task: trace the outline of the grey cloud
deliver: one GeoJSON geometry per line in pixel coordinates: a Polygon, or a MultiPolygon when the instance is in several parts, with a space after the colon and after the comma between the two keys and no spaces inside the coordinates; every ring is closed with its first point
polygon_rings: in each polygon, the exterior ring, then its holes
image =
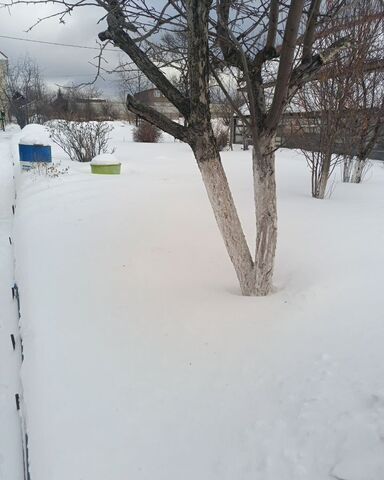
{"type": "MultiPolygon", "coordinates": [[[[60,24],[58,18],[49,19],[42,22],[29,33],[25,32],[37,19],[52,14],[55,10],[52,6],[21,5],[13,7],[7,14],[4,9],[0,19],[0,31],[2,35],[34,39],[54,42],[76,44],[97,47],[97,34],[106,26],[97,22],[104,13],[98,8],[86,7],[78,9],[70,17],[66,17],[66,24],[60,24]]],[[[0,38],[0,48],[9,58],[10,63],[15,62],[18,58],[28,54],[36,60],[49,84],[53,85],[57,83],[62,84],[80,83],[92,79],[96,70],[88,62],[95,62],[94,57],[99,52],[90,50],[38,44],[0,38]]],[[[97,85],[110,95],[116,90],[116,77],[105,75],[106,81],[99,80],[97,85]]],[[[104,54],[108,62],[108,68],[113,68],[117,63],[119,55],[118,50],[116,54],[108,52],[104,54]]]]}

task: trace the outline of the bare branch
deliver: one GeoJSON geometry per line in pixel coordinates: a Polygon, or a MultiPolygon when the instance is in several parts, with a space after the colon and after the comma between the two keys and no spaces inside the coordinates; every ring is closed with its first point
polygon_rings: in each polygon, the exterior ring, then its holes
{"type": "Polygon", "coordinates": [[[292,66],[296,44],[297,37],[302,11],[304,4],[304,0],[293,0],[289,11],[285,28],[284,40],[281,54],[281,58],[278,71],[274,96],[271,107],[266,119],[265,126],[265,131],[277,129],[276,128],[286,103],[289,85],[289,82],[292,71],[292,66]]]}
{"type": "Polygon", "coordinates": [[[151,82],[156,85],[159,89],[176,107],[185,117],[189,117],[189,104],[187,100],[181,93],[166,77],[159,69],[149,58],[130,36],[121,28],[120,23],[116,17],[110,13],[107,19],[109,27],[107,31],[100,33],[99,37],[101,41],[110,40],[129,56],[132,60],[151,82]]]}
{"type": "Polygon", "coordinates": [[[142,118],[148,122],[159,127],[164,131],[168,133],[178,139],[185,142],[190,142],[190,136],[187,128],[173,121],[153,108],[137,100],[131,95],[127,95],[127,106],[128,110],[142,118]]]}
{"type": "Polygon", "coordinates": [[[321,3],[321,0],[312,0],[311,2],[306,29],[303,40],[303,48],[302,61],[303,63],[310,60],[312,53],[312,49],[314,41],[315,31],[317,23],[319,11],[321,3]]]}
{"type": "Polygon", "coordinates": [[[269,50],[274,49],[277,33],[278,24],[279,8],[279,0],[272,0],[270,6],[269,21],[269,25],[266,43],[265,49],[269,51],[269,50]]]}

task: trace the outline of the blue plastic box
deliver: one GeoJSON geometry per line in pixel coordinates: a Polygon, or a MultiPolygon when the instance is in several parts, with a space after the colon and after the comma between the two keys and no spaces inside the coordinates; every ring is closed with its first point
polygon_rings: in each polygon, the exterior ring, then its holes
{"type": "Polygon", "coordinates": [[[27,145],[19,144],[19,150],[20,162],[35,163],[41,162],[44,163],[51,163],[52,161],[51,146],[35,145],[27,145]]]}

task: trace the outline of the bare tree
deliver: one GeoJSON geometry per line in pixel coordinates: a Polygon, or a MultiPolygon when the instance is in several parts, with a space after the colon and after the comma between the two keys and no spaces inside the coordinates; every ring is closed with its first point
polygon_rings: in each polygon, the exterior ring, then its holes
{"type": "MultiPolygon", "coordinates": [[[[277,218],[275,164],[275,140],[277,128],[287,104],[304,83],[308,82],[344,45],[344,40],[329,46],[323,51],[314,52],[314,45],[317,31],[325,19],[329,19],[334,12],[321,10],[322,4],[321,0],[303,1],[293,1],[287,4],[276,0],[256,7],[253,2],[244,2],[235,10],[232,2],[223,0],[217,2],[217,38],[221,55],[216,58],[226,67],[236,68],[242,72],[243,88],[247,94],[250,116],[248,126],[253,145],[253,172],[257,230],[255,260],[245,268],[247,272],[247,287],[253,294],[264,295],[270,292],[272,284],[272,278],[277,237],[277,218]],[[266,93],[264,69],[273,59],[276,63],[275,75],[271,85],[272,89],[266,93]],[[246,18],[252,18],[253,22],[248,24],[246,18]]],[[[218,76],[213,72],[217,81],[225,93],[223,85],[218,76]]],[[[342,3],[335,2],[335,9],[340,8],[342,3]]],[[[243,123],[248,121],[243,115],[243,123]]]]}
{"type": "Polygon", "coordinates": [[[341,55],[336,56],[331,63],[318,74],[314,80],[306,84],[298,94],[296,100],[302,114],[298,117],[302,136],[301,141],[312,175],[312,195],[316,198],[324,198],[328,180],[336,164],[344,158],[343,167],[343,181],[360,181],[369,154],[377,140],[383,115],[382,75],[382,48],[377,48],[383,33],[383,3],[375,0],[356,0],[347,4],[347,8],[340,11],[328,24],[317,40],[318,44],[325,48],[348,35],[350,42],[341,55]]]}
{"type": "Polygon", "coordinates": [[[350,56],[353,60],[348,74],[352,81],[351,91],[344,134],[350,149],[349,155],[345,156],[343,172],[343,181],[347,182],[360,183],[369,167],[368,159],[379,138],[383,133],[382,127],[384,118],[384,76],[383,67],[384,61],[382,43],[384,32],[384,24],[383,20],[384,10],[383,2],[372,0],[358,0],[349,14],[354,21],[351,28],[351,34],[354,40],[350,56]]]}
{"type": "Polygon", "coordinates": [[[375,146],[384,135],[383,127],[384,117],[384,90],[383,92],[384,79],[383,72],[379,71],[374,71],[369,73],[365,73],[354,86],[352,97],[354,104],[354,109],[347,113],[347,118],[344,131],[343,132],[346,144],[348,144],[348,152],[344,155],[343,164],[343,181],[353,183],[361,183],[370,166],[369,158],[375,146]]]}
{"type": "Polygon", "coordinates": [[[346,123],[346,114],[351,96],[353,82],[352,75],[354,60],[351,50],[355,48],[354,38],[351,34],[350,11],[352,2],[328,22],[327,28],[318,34],[317,43],[322,50],[342,40],[347,34],[350,41],[340,54],[335,56],[330,63],[319,72],[312,81],[306,83],[296,96],[293,103],[300,109],[297,121],[300,128],[300,143],[311,172],[311,179],[312,197],[320,199],[325,199],[328,181],[336,165],[342,161],[342,155],[346,153],[348,148],[344,138],[346,123]]]}
{"type": "MultiPolygon", "coordinates": [[[[244,295],[267,295],[271,290],[277,235],[277,214],[274,155],[276,130],[282,114],[291,97],[307,81],[344,45],[342,41],[321,52],[313,50],[316,30],[333,15],[320,0],[295,0],[288,2],[274,0],[267,2],[220,0],[167,0],[160,2],[125,0],[99,0],[80,2],[55,0],[62,7],[60,17],[72,12],[77,6],[95,4],[106,12],[107,29],[99,34],[101,42],[111,42],[123,51],[152,84],[175,106],[186,121],[184,126],[172,121],[149,106],[140,102],[131,95],[127,95],[127,106],[130,111],[190,145],[196,160],[218,225],[244,295]],[[214,78],[228,99],[230,95],[220,78],[220,72],[239,70],[246,92],[251,116],[248,122],[253,142],[253,164],[257,236],[254,259],[250,251],[240,222],[217,146],[211,123],[210,104],[210,75],[214,78]],[[186,37],[188,89],[184,92],[169,80],[153,57],[155,51],[153,46],[160,34],[168,31],[183,31],[186,37]],[[278,65],[273,91],[267,104],[263,77],[263,66],[273,58],[278,65]]],[[[333,2],[334,10],[342,4],[341,0],[333,2]]]]}
{"type": "Polygon", "coordinates": [[[47,104],[49,103],[49,94],[42,78],[38,64],[30,57],[28,55],[19,59],[15,64],[10,66],[8,70],[7,79],[2,94],[8,101],[10,115],[15,117],[18,124],[21,128],[32,121],[37,122],[44,121],[47,104]]]}
{"type": "Polygon", "coordinates": [[[342,159],[342,148],[339,144],[345,129],[345,108],[348,90],[348,77],[342,78],[336,75],[329,77],[328,72],[323,72],[316,80],[307,83],[297,96],[297,104],[300,108],[301,112],[297,120],[299,127],[300,143],[303,147],[302,151],[306,159],[311,172],[311,190],[313,198],[325,199],[328,181],[336,166],[342,159]]]}

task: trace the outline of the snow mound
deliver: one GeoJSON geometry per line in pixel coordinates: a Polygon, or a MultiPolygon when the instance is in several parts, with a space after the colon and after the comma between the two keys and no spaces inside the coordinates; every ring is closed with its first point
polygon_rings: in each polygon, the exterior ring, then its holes
{"type": "Polygon", "coordinates": [[[26,145],[33,145],[46,146],[50,146],[50,143],[45,138],[36,136],[33,136],[29,135],[31,136],[26,136],[22,137],[19,141],[19,144],[26,145]]]}
{"type": "Polygon", "coordinates": [[[45,127],[41,125],[31,124],[24,127],[21,132],[21,136],[18,144],[27,145],[35,145],[50,146],[51,142],[50,138],[49,133],[45,127]]]}
{"type": "Polygon", "coordinates": [[[105,154],[100,154],[93,158],[91,162],[92,165],[116,165],[120,164],[119,160],[113,154],[103,153],[105,154]]]}

